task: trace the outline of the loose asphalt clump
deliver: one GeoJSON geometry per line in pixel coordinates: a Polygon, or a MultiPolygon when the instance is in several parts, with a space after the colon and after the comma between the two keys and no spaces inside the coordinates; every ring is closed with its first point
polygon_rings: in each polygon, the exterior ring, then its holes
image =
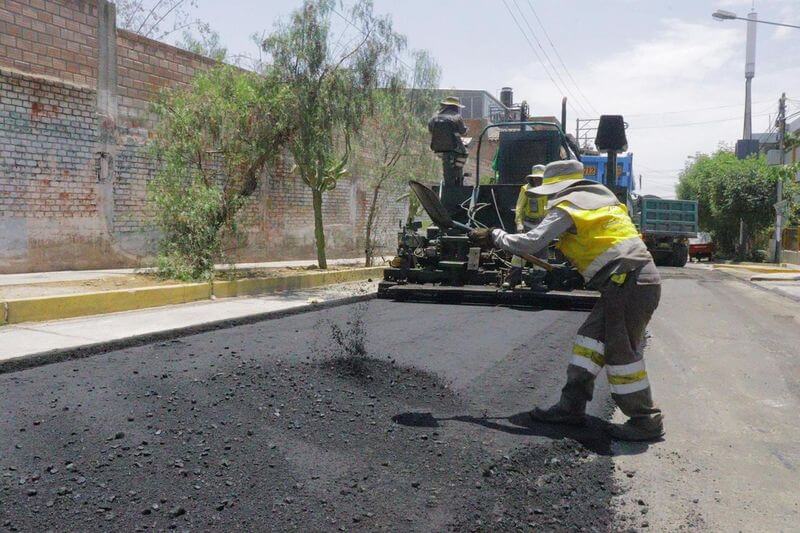
{"type": "Polygon", "coordinates": [[[546,444],[535,444],[524,446],[491,462],[483,463],[481,484],[485,485],[492,498],[483,497],[465,502],[459,518],[453,525],[454,531],[610,531],[614,522],[610,499],[616,491],[608,474],[614,466],[610,457],[594,454],[573,440],[566,439],[546,444]]]}

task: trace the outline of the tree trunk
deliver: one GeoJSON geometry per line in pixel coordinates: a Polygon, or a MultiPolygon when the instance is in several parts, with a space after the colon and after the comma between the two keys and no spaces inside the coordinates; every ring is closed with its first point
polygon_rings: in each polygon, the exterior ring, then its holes
{"type": "Polygon", "coordinates": [[[381,184],[377,184],[373,189],[372,200],[368,212],[368,217],[366,223],[365,246],[365,266],[368,267],[372,266],[373,262],[373,245],[372,232],[377,210],[377,203],[381,186],[381,184]]]}
{"type": "Polygon", "coordinates": [[[318,265],[320,269],[327,269],[325,236],[324,233],[322,208],[323,198],[323,193],[315,188],[312,188],[312,198],[314,218],[315,234],[315,240],[317,252],[318,265]]]}

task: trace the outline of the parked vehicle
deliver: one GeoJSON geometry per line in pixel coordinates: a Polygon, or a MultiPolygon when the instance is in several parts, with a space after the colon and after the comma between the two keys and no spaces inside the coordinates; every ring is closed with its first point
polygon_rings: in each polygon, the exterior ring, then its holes
{"type": "Polygon", "coordinates": [[[700,262],[703,258],[711,262],[716,250],[714,244],[709,233],[700,232],[697,237],[689,240],[689,257],[700,262]]]}

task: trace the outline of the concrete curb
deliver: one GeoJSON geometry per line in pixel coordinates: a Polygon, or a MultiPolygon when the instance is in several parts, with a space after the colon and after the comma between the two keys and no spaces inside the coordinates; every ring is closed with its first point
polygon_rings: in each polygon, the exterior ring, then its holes
{"type": "Polygon", "coordinates": [[[347,270],[314,272],[271,278],[255,278],[230,281],[184,284],[66,295],[9,300],[1,302],[0,325],[63,319],[164,306],[217,298],[223,298],[273,292],[283,290],[300,289],[381,277],[384,267],[365,267],[347,270]]]}
{"type": "Polygon", "coordinates": [[[71,348],[57,349],[33,354],[29,354],[0,362],[0,374],[5,374],[70,360],[80,359],[113,351],[197,334],[291,316],[308,312],[327,309],[375,299],[377,294],[371,293],[312,304],[229,319],[221,320],[145,334],[109,341],[105,341],[71,348]]]}
{"type": "Polygon", "coordinates": [[[775,267],[765,266],[725,264],[715,264],[711,267],[715,270],[720,269],[724,270],[727,269],[760,273],[786,273],[791,274],[796,273],[800,273],[800,270],[794,268],[773,266],[775,267]]]}
{"type": "Polygon", "coordinates": [[[782,291],[773,287],[763,286],[754,282],[749,278],[739,276],[729,271],[725,271],[724,269],[719,271],[719,273],[733,280],[738,281],[755,289],[768,293],[782,297],[797,303],[800,303],[800,298],[782,291]]]}

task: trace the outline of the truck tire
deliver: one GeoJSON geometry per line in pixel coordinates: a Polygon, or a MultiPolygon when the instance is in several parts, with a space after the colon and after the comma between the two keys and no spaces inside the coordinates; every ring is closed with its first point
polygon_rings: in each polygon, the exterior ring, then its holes
{"type": "Polygon", "coordinates": [[[673,247],[671,259],[671,265],[675,267],[684,267],[688,260],[689,255],[688,250],[688,245],[684,244],[674,244],[673,247]]]}

